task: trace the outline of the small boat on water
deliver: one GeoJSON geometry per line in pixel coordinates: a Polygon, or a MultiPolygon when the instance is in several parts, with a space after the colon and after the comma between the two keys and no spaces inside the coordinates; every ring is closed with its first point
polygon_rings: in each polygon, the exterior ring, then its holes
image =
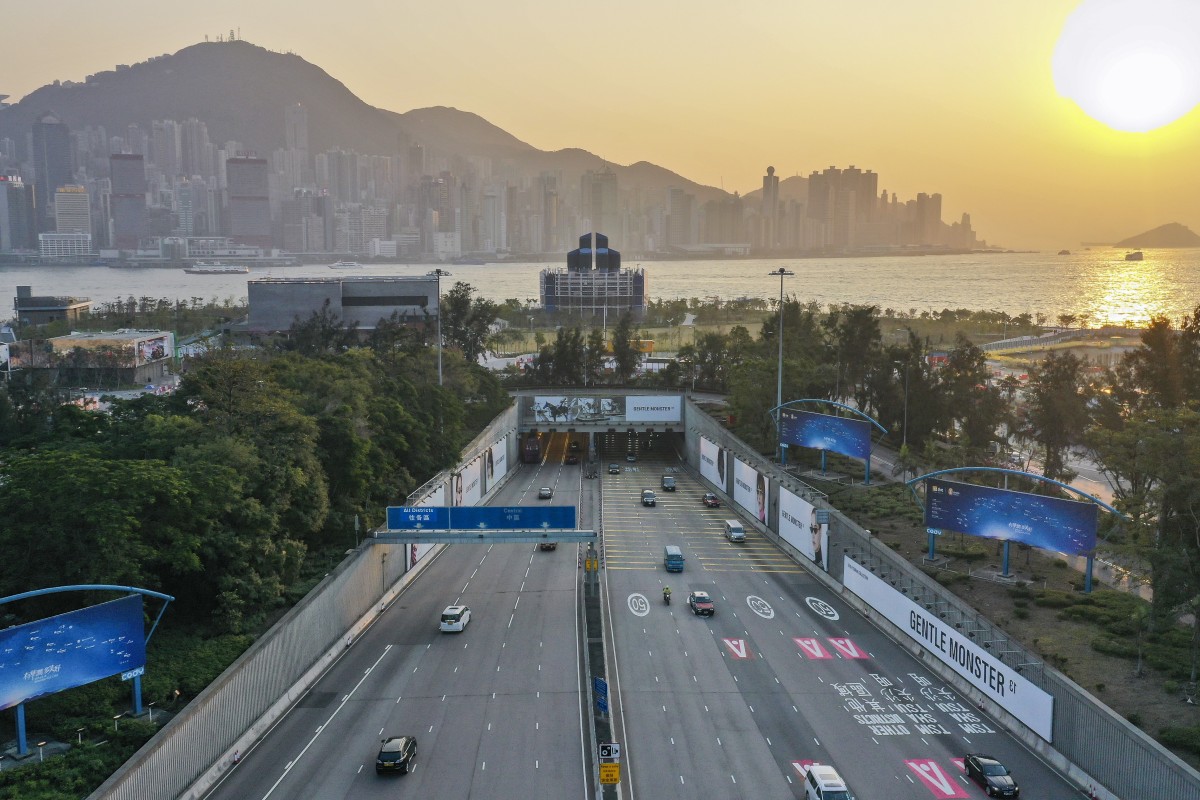
{"type": "Polygon", "coordinates": [[[1062,256],[1063,255],[1071,255],[1070,251],[1066,249],[1063,249],[1058,252],[1058,255],[1062,256]]]}
{"type": "Polygon", "coordinates": [[[362,264],[351,261],[339,261],[329,265],[329,269],[339,270],[362,269],[362,264]]]}
{"type": "Polygon", "coordinates": [[[1143,256],[1143,252],[1139,250],[1127,252],[1124,257],[1126,261],[1142,261],[1144,257],[1143,256]]]}
{"type": "Polygon", "coordinates": [[[238,274],[246,274],[250,272],[250,267],[243,265],[227,265],[211,263],[197,262],[196,264],[184,268],[185,273],[192,274],[206,274],[215,275],[238,274]]]}

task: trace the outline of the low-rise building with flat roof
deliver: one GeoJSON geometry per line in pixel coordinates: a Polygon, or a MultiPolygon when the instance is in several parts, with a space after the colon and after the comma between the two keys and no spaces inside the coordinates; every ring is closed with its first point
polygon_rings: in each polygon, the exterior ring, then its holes
{"type": "Polygon", "coordinates": [[[344,324],[365,331],[375,330],[380,320],[390,319],[394,313],[401,323],[425,326],[436,323],[438,311],[438,280],[434,277],[412,276],[337,276],[326,278],[264,278],[248,281],[249,316],[246,331],[253,333],[270,333],[288,330],[297,320],[305,322],[328,305],[328,311],[344,324]]]}
{"type": "Polygon", "coordinates": [[[21,326],[34,325],[42,325],[65,320],[70,326],[76,324],[80,318],[89,312],[91,307],[91,299],[68,296],[34,296],[30,286],[17,286],[17,295],[14,299],[14,309],[18,322],[21,326]]]}

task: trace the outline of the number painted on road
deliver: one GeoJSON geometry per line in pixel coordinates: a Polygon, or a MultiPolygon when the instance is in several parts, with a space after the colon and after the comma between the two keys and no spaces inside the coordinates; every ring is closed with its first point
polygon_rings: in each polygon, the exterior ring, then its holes
{"type": "Polygon", "coordinates": [[[769,603],[763,599],[757,596],[752,595],[747,597],[747,604],[754,613],[765,619],[771,619],[775,616],[775,612],[769,603]]]}
{"type": "Polygon", "coordinates": [[[650,605],[646,597],[639,593],[633,593],[628,596],[627,604],[631,612],[640,617],[646,617],[650,610],[650,605]]]}
{"type": "Polygon", "coordinates": [[[816,597],[807,597],[805,602],[814,612],[823,617],[832,621],[836,621],[840,618],[838,612],[828,603],[816,597]]]}

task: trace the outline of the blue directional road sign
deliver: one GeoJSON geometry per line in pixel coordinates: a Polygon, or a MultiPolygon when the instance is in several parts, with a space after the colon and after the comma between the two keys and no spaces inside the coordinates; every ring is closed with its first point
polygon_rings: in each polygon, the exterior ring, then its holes
{"type": "Polygon", "coordinates": [[[608,686],[606,680],[598,676],[593,678],[593,683],[594,693],[599,697],[607,697],[608,693],[608,686]]]}
{"type": "Polygon", "coordinates": [[[446,507],[387,507],[387,529],[392,530],[445,530],[450,528],[450,509],[446,507]]]}
{"type": "Polygon", "coordinates": [[[450,528],[461,530],[484,529],[576,529],[576,506],[531,506],[501,507],[481,506],[479,507],[459,507],[450,509],[450,528]]]}
{"type": "Polygon", "coordinates": [[[603,696],[601,697],[597,697],[596,701],[598,710],[602,713],[608,713],[609,709],[607,696],[603,696]]]}

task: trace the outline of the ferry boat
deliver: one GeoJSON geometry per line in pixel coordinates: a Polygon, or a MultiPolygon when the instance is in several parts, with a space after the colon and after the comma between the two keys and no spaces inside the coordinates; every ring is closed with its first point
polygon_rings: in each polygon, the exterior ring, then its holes
{"type": "Polygon", "coordinates": [[[250,272],[250,267],[243,265],[227,265],[211,263],[197,262],[196,264],[184,268],[185,273],[192,274],[208,274],[215,275],[238,274],[246,274],[250,272]]]}
{"type": "Polygon", "coordinates": [[[1128,252],[1125,255],[1125,261],[1142,261],[1144,257],[1143,256],[1143,252],[1139,250],[1128,252]]]}
{"type": "Polygon", "coordinates": [[[339,270],[362,269],[362,264],[351,261],[339,261],[329,265],[329,269],[339,270]]]}

